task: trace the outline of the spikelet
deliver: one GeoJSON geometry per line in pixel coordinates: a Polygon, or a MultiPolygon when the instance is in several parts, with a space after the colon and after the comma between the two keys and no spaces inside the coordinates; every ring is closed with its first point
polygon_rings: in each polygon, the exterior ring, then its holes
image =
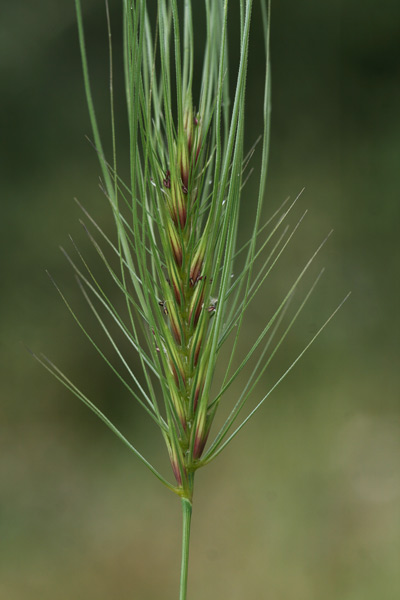
{"type": "Polygon", "coordinates": [[[195,117],[191,101],[187,99],[184,112],[183,125],[173,145],[174,155],[169,157],[169,168],[163,174],[159,197],[160,211],[164,216],[164,226],[167,233],[165,245],[162,249],[167,267],[167,277],[171,291],[169,301],[162,300],[159,305],[164,312],[173,341],[169,346],[170,355],[167,369],[172,373],[170,388],[171,399],[181,426],[178,436],[179,444],[171,442],[169,446],[169,454],[173,472],[178,485],[184,488],[184,480],[190,470],[194,468],[194,462],[200,458],[206,442],[210,424],[207,418],[207,400],[200,402],[208,362],[200,357],[212,313],[209,309],[207,277],[202,271],[206,249],[206,238],[203,231],[198,231],[196,204],[198,179],[200,178],[203,162],[200,157],[201,141],[200,114],[195,117]]]}

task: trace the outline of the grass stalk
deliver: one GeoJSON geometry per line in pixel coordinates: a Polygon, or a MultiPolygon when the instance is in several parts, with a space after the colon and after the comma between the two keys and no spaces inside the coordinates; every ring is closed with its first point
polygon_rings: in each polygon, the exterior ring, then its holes
{"type": "Polygon", "coordinates": [[[192,501],[188,498],[182,498],[181,502],[182,504],[183,527],[182,528],[182,553],[181,566],[180,591],[179,600],[186,600],[187,596],[188,569],[189,561],[190,531],[191,527],[192,505],[192,501]]]}

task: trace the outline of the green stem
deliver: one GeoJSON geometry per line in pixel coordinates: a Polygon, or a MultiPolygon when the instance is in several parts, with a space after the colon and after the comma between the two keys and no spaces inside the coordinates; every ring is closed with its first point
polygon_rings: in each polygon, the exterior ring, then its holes
{"type": "Polygon", "coordinates": [[[179,600],[186,600],[187,594],[188,561],[189,557],[189,552],[190,530],[192,510],[192,502],[187,498],[182,498],[183,522],[182,547],[181,575],[180,584],[180,593],[179,600]]]}

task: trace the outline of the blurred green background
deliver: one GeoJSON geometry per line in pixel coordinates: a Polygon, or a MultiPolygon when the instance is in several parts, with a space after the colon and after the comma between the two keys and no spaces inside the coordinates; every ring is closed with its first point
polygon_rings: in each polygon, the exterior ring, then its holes
{"type": "MultiPolygon", "coordinates": [[[[282,0],[273,2],[272,44],[273,100],[271,154],[265,217],[288,196],[294,197],[305,187],[297,207],[298,215],[308,208],[308,215],[287,256],[252,310],[245,330],[255,336],[270,307],[288,287],[297,270],[332,227],[336,231],[318,259],[316,269],[327,266],[323,282],[257,391],[260,397],[350,289],[351,298],[300,363],[228,450],[198,476],[193,523],[189,599],[209,598],[294,600],[394,600],[400,597],[400,537],[399,285],[398,266],[400,111],[400,5],[398,0],[333,2],[282,0]]],[[[1,6],[1,184],[2,209],[1,230],[0,595],[4,600],[104,599],[171,600],[177,597],[181,526],[179,501],[160,486],[96,418],[54,380],[25,351],[24,344],[51,357],[111,416],[146,455],[170,473],[158,436],[99,360],[71,319],[44,271],[48,268],[89,326],[93,324],[58,245],[71,248],[70,233],[87,256],[92,256],[73,197],[77,196],[109,232],[113,230],[106,203],[98,189],[99,172],[95,154],[85,137],[90,132],[82,82],[73,0],[2,1],[1,6]]],[[[108,133],[106,20],[103,2],[84,1],[93,85],[100,119],[108,133]]],[[[262,40],[258,7],[254,15],[248,86],[248,147],[261,131],[258,108],[262,86],[262,40]]],[[[119,47],[119,2],[111,2],[116,54],[119,47]]],[[[246,211],[255,202],[252,180],[244,192],[246,211]]],[[[195,30],[200,46],[203,30],[199,20],[195,30]]],[[[127,168],[122,149],[121,169],[127,168]]]]}

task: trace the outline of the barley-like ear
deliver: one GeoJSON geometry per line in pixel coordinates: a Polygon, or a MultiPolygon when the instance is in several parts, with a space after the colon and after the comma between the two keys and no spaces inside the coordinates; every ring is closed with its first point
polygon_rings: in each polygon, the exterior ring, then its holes
{"type": "MultiPolygon", "coordinates": [[[[72,265],[82,293],[120,362],[120,371],[83,325],[60,289],[56,286],[72,316],[101,357],[161,431],[171,465],[173,482],[159,472],[122,434],[81,390],[43,355],[35,357],[110,428],[166,487],[181,497],[183,509],[183,543],[180,600],[186,599],[190,523],[195,472],[218,456],[302,356],[316,335],[247,416],[237,423],[242,410],[318,282],[319,275],[285,327],[284,318],[298,286],[324,243],[325,239],[291,284],[277,309],[268,318],[244,358],[233,368],[247,309],[294,236],[303,218],[291,229],[285,221],[293,206],[283,205],[264,225],[260,225],[266,182],[269,146],[271,93],[269,52],[270,6],[261,0],[265,45],[264,97],[260,171],[251,237],[240,249],[237,245],[240,203],[245,179],[244,172],[255,148],[245,155],[244,143],[246,80],[253,1],[204,0],[207,33],[202,74],[194,72],[194,32],[191,0],[157,0],[157,20],[152,23],[144,0],[123,0],[124,66],[129,135],[130,181],[125,184],[118,175],[114,110],[111,32],[108,10],[110,65],[110,93],[112,136],[112,164],[105,158],[91,91],[80,0],[75,0],[85,88],[94,142],[102,174],[102,186],[116,226],[117,242],[112,242],[83,208],[89,238],[125,302],[125,314],[110,300],[80,251],[74,246],[77,258],[64,254],[72,265]],[[249,377],[220,431],[213,432],[212,423],[221,400],[248,362],[252,364],[249,377]],[[231,9],[240,11],[239,56],[235,79],[229,83],[228,33],[231,9]],[[220,349],[225,342],[231,345],[226,373],[218,390],[212,386],[220,349]],[[115,336],[115,327],[138,356],[144,376],[144,383],[138,378],[115,336]],[[106,257],[97,236],[118,259],[118,268],[106,257]],[[200,96],[194,97],[194,81],[200,81],[200,96]],[[243,264],[241,272],[233,271],[239,257],[243,264]]],[[[199,2],[192,5],[200,11],[199,2]]]]}

